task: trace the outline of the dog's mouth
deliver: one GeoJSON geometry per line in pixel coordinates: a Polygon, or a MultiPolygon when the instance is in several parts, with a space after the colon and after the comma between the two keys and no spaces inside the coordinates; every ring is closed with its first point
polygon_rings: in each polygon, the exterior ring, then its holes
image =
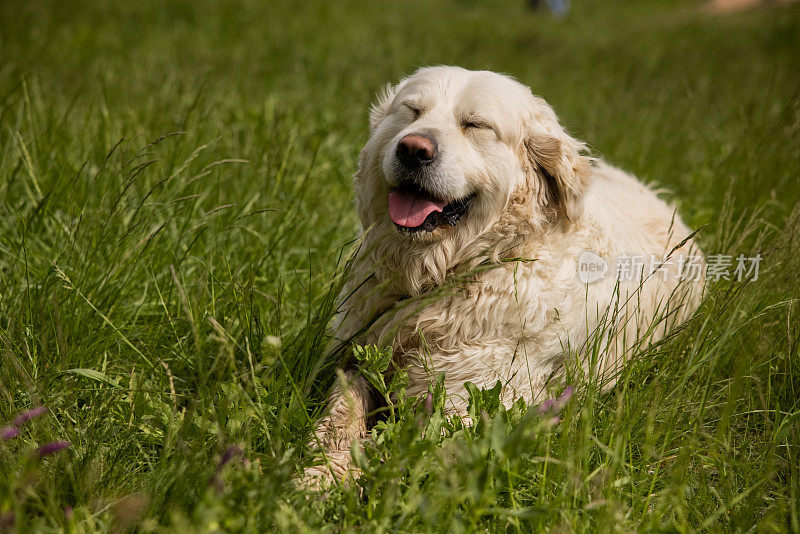
{"type": "Polygon", "coordinates": [[[408,182],[404,182],[390,193],[388,199],[389,214],[396,227],[400,230],[413,233],[420,232],[431,232],[441,227],[454,226],[468,213],[470,201],[475,197],[475,193],[449,203],[437,198],[414,184],[408,182]]]}

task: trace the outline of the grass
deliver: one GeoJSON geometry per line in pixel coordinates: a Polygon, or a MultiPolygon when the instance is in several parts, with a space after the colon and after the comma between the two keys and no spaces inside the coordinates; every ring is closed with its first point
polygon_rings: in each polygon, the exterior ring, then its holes
{"type": "MultiPolygon", "coordinates": [[[[800,531],[800,364],[798,360],[800,277],[800,56],[800,5],[712,17],[691,1],[577,2],[562,22],[527,10],[523,1],[304,2],[57,2],[8,0],[0,4],[0,427],[31,407],[46,405],[50,411],[23,424],[19,436],[0,442],[0,531],[37,532],[192,532],[342,529],[417,531],[800,531]],[[581,380],[556,424],[521,405],[498,407],[496,392],[472,391],[473,427],[442,416],[443,392],[434,386],[432,415],[401,396],[358,460],[365,470],[359,484],[318,495],[301,490],[291,482],[313,460],[304,449],[337,363],[323,355],[340,270],[357,231],[349,184],[366,134],[367,105],[378,88],[421,65],[438,62],[512,73],[553,105],[572,134],[590,142],[594,153],[668,189],[688,224],[705,227],[698,238],[707,252],[764,256],[758,281],[714,283],[696,316],[664,342],[644,349],[625,369],[619,386],[607,394],[581,380]],[[62,439],[70,448],[43,457],[36,448],[62,439]]],[[[362,354],[365,373],[381,369],[386,354],[370,348],[362,354]]]]}

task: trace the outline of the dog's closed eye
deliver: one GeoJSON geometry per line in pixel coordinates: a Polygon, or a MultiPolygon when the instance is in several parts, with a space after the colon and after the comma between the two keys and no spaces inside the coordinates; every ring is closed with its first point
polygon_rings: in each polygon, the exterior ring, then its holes
{"type": "Polygon", "coordinates": [[[413,103],[405,102],[401,104],[413,113],[413,117],[415,120],[419,118],[420,117],[422,113],[422,108],[417,105],[413,103]]]}
{"type": "Polygon", "coordinates": [[[466,133],[470,131],[492,131],[496,133],[494,126],[488,122],[476,118],[472,118],[461,121],[461,126],[462,130],[466,133]]]}

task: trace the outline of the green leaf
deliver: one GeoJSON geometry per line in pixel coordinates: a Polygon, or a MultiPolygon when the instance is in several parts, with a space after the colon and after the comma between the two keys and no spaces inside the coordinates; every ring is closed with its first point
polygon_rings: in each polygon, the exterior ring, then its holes
{"type": "Polygon", "coordinates": [[[106,374],[99,371],[93,369],[83,368],[72,368],[63,372],[82,376],[117,388],[117,383],[109,378],[106,374]]]}

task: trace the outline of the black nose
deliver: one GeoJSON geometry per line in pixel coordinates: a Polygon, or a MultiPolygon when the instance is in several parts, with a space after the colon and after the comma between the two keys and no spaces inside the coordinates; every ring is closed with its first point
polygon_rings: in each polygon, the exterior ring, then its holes
{"type": "Polygon", "coordinates": [[[411,168],[419,167],[431,163],[436,156],[436,145],[434,140],[428,137],[418,134],[408,134],[399,141],[397,146],[396,153],[399,160],[405,165],[411,168]]]}

